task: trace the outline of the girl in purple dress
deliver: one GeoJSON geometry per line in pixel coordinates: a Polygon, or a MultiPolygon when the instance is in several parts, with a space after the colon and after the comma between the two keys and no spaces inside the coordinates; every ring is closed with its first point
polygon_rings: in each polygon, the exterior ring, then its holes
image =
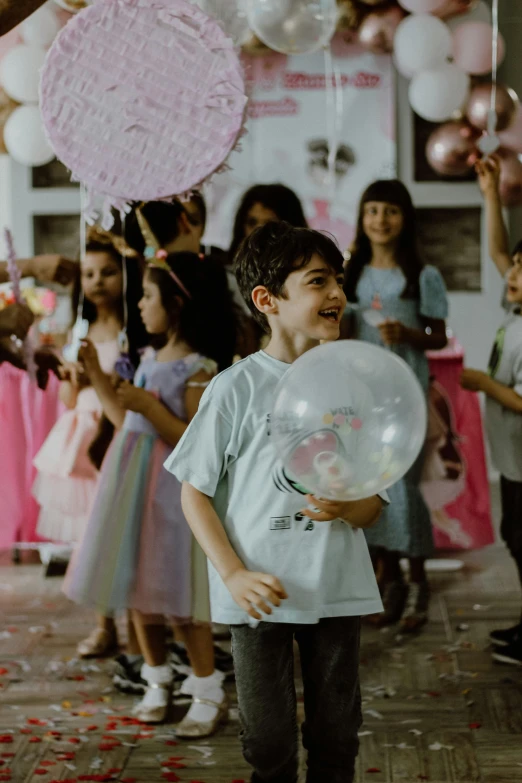
{"type": "Polygon", "coordinates": [[[162,722],[167,715],[173,676],[165,642],[165,617],[176,626],[176,637],[184,639],[194,672],[184,684],[183,691],[193,697],[192,707],[178,729],[179,737],[202,737],[213,733],[227,713],[221,673],[214,671],[214,656],[210,622],[206,560],[192,536],[181,509],[181,485],[162,465],[197,411],[201,395],[216,371],[224,369],[230,362],[236,335],[232,303],[220,269],[211,261],[186,252],[168,255],[165,251],[152,249],[144,279],[144,296],[140,303],[141,317],[149,334],[161,347],[141,361],[133,385],[125,383],[115,392],[98,368],[95,349],[87,342],[81,355],[106,412],[119,430],[102,465],[100,486],[86,533],[65,581],[65,592],[72,600],[95,608],[102,614],[130,609],[145,662],[141,673],[148,686],[142,701],[135,707],[135,715],[144,722],[162,722]]]}

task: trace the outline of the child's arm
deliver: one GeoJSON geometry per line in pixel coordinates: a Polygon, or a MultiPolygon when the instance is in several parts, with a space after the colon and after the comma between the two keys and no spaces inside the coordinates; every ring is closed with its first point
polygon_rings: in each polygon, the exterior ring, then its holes
{"type": "Polygon", "coordinates": [[[82,345],[79,352],[79,360],[84,367],[89,378],[91,384],[97,394],[106,416],[118,430],[122,427],[125,416],[125,410],[120,403],[116,392],[109,377],[103,371],[99,363],[97,351],[94,345],[90,340],[87,339],[82,341],[82,345]]]}
{"type": "Polygon", "coordinates": [[[469,391],[482,392],[509,410],[522,414],[522,398],[514,389],[499,382],[492,378],[486,373],[481,371],[470,369],[465,369],[461,376],[461,387],[469,391]]]}
{"type": "Polygon", "coordinates": [[[280,581],[272,575],[248,571],[237,555],[229,541],[222,524],[215,510],[210,498],[188,483],[183,481],[181,494],[183,512],[194,535],[203,550],[216,569],[221,578],[237,604],[249,615],[260,621],[262,617],[253,606],[257,606],[264,614],[272,614],[271,604],[279,607],[282,600],[288,597],[280,581]]]}
{"type": "Polygon", "coordinates": [[[447,344],[446,325],[444,320],[423,318],[423,320],[430,331],[414,328],[410,328],[398,321],[392,320],[388,320],[379,326],[381,337],[385,345],[402,344],[407,344],[419,351],[438,350],[443,349],[447,344]]]}
{"type": "Polygon", "coordinates": [[[62,382],[59,388],[59,400],[69,409],[75,409],[77,402],[78,394],[80,390],[80,382],[78,376],[80,368],[78,364],[73,362],[63,362],[60,371],[62,382]]]}
{"type": "Polygon", "coordinates": [[[164,404],[148,391],[137,388],[128,383],[122,384],[116,393],[118,403],[123,410],[131,410],[139,413],[149,420],[161,437],[171,446],[175,446],[181,438],[197,411],[201,397],[212,377],[207,371],[202,370],[190,378],[190,383],[199,386],[187,386],[185,394],[185,405],[187,416],[187,421],[182,420],[174,415],[164,404]]]}
{"type": "Polygon", "coordinates": [[[486,211],[489,252],[503,278],[512,265],[509,249],[509,243],[508,234],[503,216],[499,190],[500,172],[500,161],[495,155],[477,162],[476,167],[479,184],[485,200],[486,211]]]}
{"type": "Polygon", "coordinates": [[[319,509],[317,512],[307,508],[301,511],[309,518],[320,522],[331,521],[340,519],[355,528],[367,529],[371,527],[378,521],[385,504],[382,498],[377,495],[362,500],[341,502],[320,499],[308,494],[307,499],[309,503],[319,509]]]}

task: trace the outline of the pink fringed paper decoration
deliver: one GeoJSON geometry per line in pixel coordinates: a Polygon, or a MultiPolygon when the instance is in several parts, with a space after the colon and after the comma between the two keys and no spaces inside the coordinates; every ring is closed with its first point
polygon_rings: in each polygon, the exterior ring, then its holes
{"type": "Polygon", "coordinates": [[[222,167],[239,138],[243,126],[247,101],[241,65],[231,40],[216,21],[185,0],[100,0],[76,15],[58,35],[48,54],[41,80],[41,110],[49,140],[58,158],[70,169],[73,179],[82,182],[92,194],[104,196],[107,205],[124,211],[127,202],[165,199],[184,194],[196,188],[222,167]]]}
{"type": "MultiPolygon", "coordinates": [[[[7,268],[13,292],[13,296],[16,303],[23,304],[24,302],[21,292],[20,282],[21,278],[21,274],[16,262],[16,253],[14,247],[13,239],[10,230],[6,228],[4,234],[7,253],[7,268]]],[[[37,368],[34,358],[34,353],[29,335],[23,342],[24,358],[26,369],[32,380],[36,382],[37,368]]]]}

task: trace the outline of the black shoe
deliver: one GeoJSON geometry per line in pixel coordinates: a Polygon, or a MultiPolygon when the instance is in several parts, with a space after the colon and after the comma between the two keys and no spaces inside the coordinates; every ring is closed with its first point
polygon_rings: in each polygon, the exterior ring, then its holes
{"type": "MultiPolygon", "coordinates": [[[[169,646],[170,660],[171,664],[176,671],[187,675],[192,672],[187,652],[184,646],[175,642],[169,646]]],[[[218,645],[214,644],[215,663],[216,669],[220,671],[224,674],[226,679],[234,678],[234,671],[232,655],[224,650],[218,645]]]]}
{"type": "Polygon", "coordinates": [[[522,666],[522,638],[517,636],[517,639],[510,645],[495,650],[492,654],[493,659],[498,662],[519,666],[522,666]]]}
{"type": "Polygon", "coordinates": [[[69,562],[69,560],[62,558],[51,556],[44,573],[45,578],[56,577],[63,577],[66,573],[69,562]]]}
{"type": "Polygon", "coordinates": [[[511,628],[500,630],[495,630],[490,633],[489,637],[491,642],[498,647],[505,647],[511,645],[517,637],[522,636],[522,623],[521,623],[511,628]]]}
{"type": "Polygon", "coordinates": [[[126,654],[121,654],[114,659],[115,669],[114,667],[113,684],[120,692],[131,694],[144,694],[147,687],[147,683],[141,676],[141,670],[144,660],[141,656],[135,661],[131,662],[126,654]]]}

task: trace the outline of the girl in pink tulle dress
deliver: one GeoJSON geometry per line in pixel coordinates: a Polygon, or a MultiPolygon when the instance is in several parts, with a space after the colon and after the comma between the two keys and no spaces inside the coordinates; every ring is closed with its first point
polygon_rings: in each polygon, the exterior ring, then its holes
{"type": "MultiPolygon", "coordinates": [[[[33,494],[40,506],[37,531],[40,536],[55,542],[74,544],[80,540],[89,516],[97,489],[98,473],[89,456],[89,448],[97,434],[103,409],[101,403],[82,366],[78,361],[78,349],[80,341],[87,336],[94,343],[103,372],[111,376],[120,356],[125,300],[130,323],[136,325],[137,303],[141,295],[141,272],[137,260],[122,256],[125,249],[113,235],[93,229],[89,233],[85,255],[81,263],[81,272],[73,293],[73,306],[78,313],[78,318],[73,328],[71,343],[65,351],[60,397],[67,409],[58,420],[34,459],[37,475],[33,488],[33,494]]],[[[129,333],[129,342],[134,350],[145,342],[144,333],[143,338],[129,333]]]]}

